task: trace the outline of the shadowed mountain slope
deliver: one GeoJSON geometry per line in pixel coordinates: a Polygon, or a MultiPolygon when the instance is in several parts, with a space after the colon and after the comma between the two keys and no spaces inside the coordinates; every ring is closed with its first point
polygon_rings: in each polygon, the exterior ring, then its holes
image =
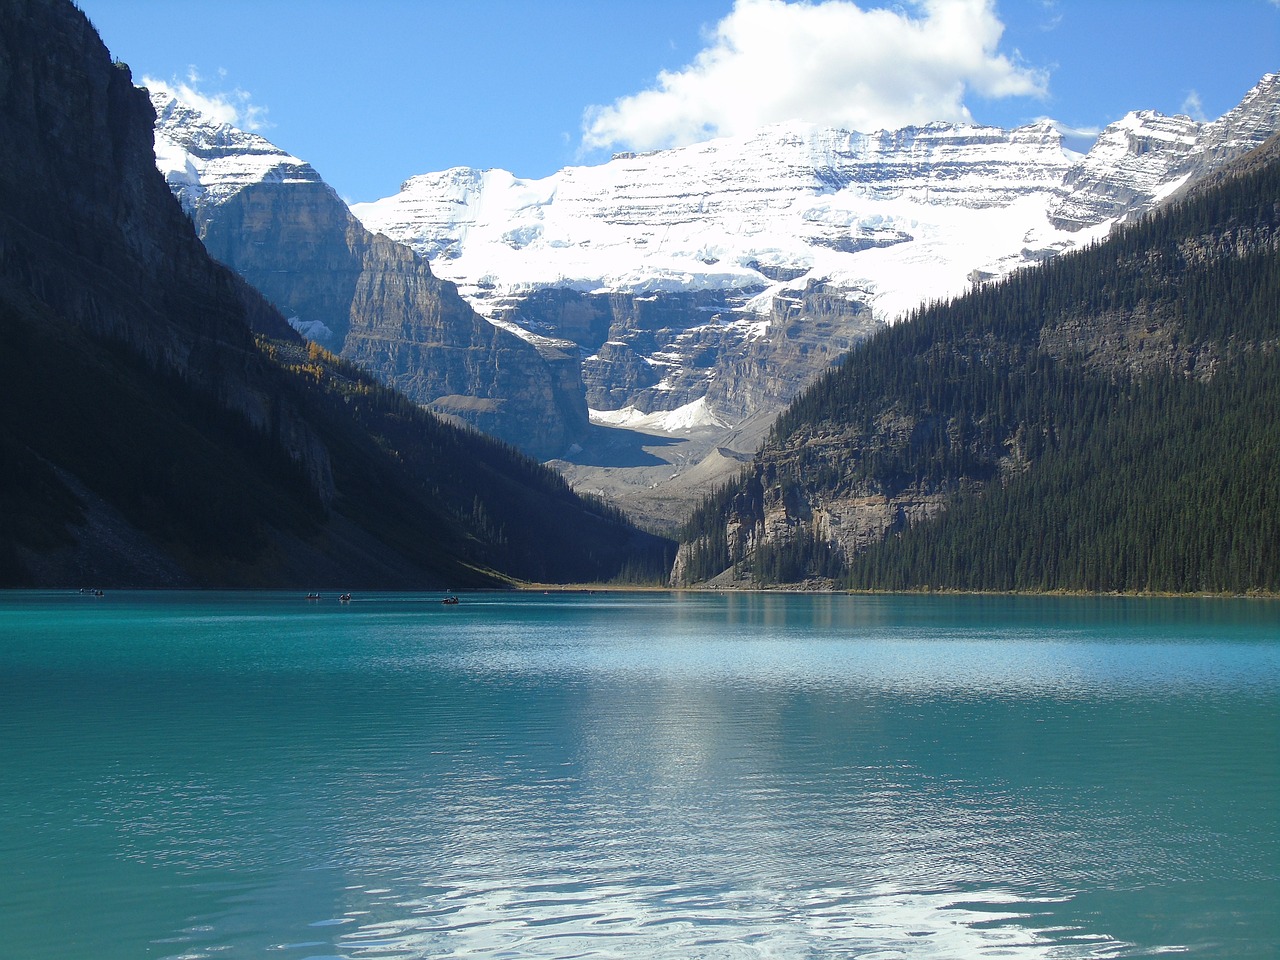
{"type": "Polygon", "coordinates": [[[0,573],[1,585],[458,587],[524,580],[597,580],[663,563],[665,543],[633,529],[618,512],[575,496],[558,476],[496,441],[450,426],[328,352],[307,345],[260,295],[208,255],[154,163],[152,106],[123,65],[113,63],[85,15],[64,0],[15,0],[0,7],[0,338],[0,573]]]}

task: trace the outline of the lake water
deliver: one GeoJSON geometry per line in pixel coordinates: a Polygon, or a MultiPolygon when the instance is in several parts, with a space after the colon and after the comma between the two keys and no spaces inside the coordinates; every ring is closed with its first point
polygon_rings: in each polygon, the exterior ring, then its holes
{"type": "Polygon", "coordinates": [[[170,958],[907,958],[1276,957],[1280,951],[1280,604],[1265,601],[634,594],[466,595],[456,608],[419,595],[357,596],[349,605],[280,594],[0,594],[0,956],[34,960],[170,958]]]}

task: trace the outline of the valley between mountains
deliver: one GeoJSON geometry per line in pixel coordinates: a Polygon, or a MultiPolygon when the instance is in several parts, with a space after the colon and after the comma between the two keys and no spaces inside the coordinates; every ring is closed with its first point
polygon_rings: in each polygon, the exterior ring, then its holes
{"type": "Polygon", "coordinates": [[[106,49],[87,17],[67,0],[15,0],[0,9],[0,530],[0,586],[241,587],[431,589],[576,582],[686,586],[1280,594],[1280,73],[1269,73],[1212,123],[1138,109],[1107,126],[1087,154],[1072,153],[1049,121],[1014,129],[943,123],[866,133],[794,123],[525,180],[508,171],[459,168],[413,176],[395,196],[349,207],[307,162],[259,136],[213,120],[161,89],[146,91],[106,49]]]}
{"type": "Polygon", "coordinates": [[[553,465],[578,489],[602,496],[656,529],[672,531],[701,499],[743,468],[785,406],[855,345],[920,304],[947,298],[1099,239],[1263,143],[1280,125],[1280,75],[1268,75],[1229,113],[1209,124],[1138,109],[1107,127],[1087,155],[1072,154],[1050,122],[1012,130],[950,124],[863,133],[790,123],[675,150],[619,157],[596,167],[571,167],[543,180],[526,180],[506,171],[459,168],[411,177],[397,195],[347,208],[310,165],[254,134],[216,123],[164,92],[154,92],[156,161],[211,252],[264,293],[304,335],[365,368],[431,410],[494,435],[553,465]]]}

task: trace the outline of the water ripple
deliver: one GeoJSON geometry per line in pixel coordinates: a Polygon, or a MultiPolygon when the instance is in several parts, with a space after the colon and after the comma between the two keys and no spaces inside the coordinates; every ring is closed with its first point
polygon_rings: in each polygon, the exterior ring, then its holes
{"type": "Polygon", "coordinates": [[[1273,906],[1280,901],[1280,651],[1273,607],[859,598],[479,598],[444,616],[436,603],[370,598],[346,608],[302,607],[294,597],[197,596],[77,607],[62,631],[54,600],[24,600],[0,647],[0,886],[8,951],[25,959],[254,956],[377,958],[932,958],[1106,959],[1182,950],[1199,960],[1263,960],[1280,942],[1273,906]]]}

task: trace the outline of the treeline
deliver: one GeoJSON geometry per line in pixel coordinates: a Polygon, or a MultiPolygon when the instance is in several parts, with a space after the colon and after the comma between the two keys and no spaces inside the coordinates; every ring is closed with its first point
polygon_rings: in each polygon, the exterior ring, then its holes
{"type": "Polygon", "coordinates": [[[1276,549],[1280,439],[1275,351],[1280,341],[1280,167],[1273,162],[1115,232],[1110,239],[946,301],[928,305],[865,342],[797,399],[779,418],[750,471],[703,502],[682,531],[689,580],[704,579],[732,565],[760,582],[785,582],[833,568],[806,518],[808,507],[846,495],[944,494],[952,505],[940,518],[909,529],[901,522],[869,553],[842,559],[836,580],[860,588],[1060,589],[1173,591],[1277,589],[1280,570],[1276,549]],[[766,547],[769,562],[755,562],[766,504],[785,507],[793,539],[766,547]]]}
{"type": "Polygon", "coordinates": [[[841,584],[862,589],[969,589],[1030,591],[1213,592],[1280,591],[1280,431],[1273,413],[1280,409],[1280,357],[1273,351],[1252,356],[1208,383],[1169,377],[1151,377],[1110,390],[1094,389],[1098,399],[1079,420],[1061,423],[1057,440],[1046,456],[1015,481],[962,496],[935,520],[900,531],[852,560],[841,584]]]}

